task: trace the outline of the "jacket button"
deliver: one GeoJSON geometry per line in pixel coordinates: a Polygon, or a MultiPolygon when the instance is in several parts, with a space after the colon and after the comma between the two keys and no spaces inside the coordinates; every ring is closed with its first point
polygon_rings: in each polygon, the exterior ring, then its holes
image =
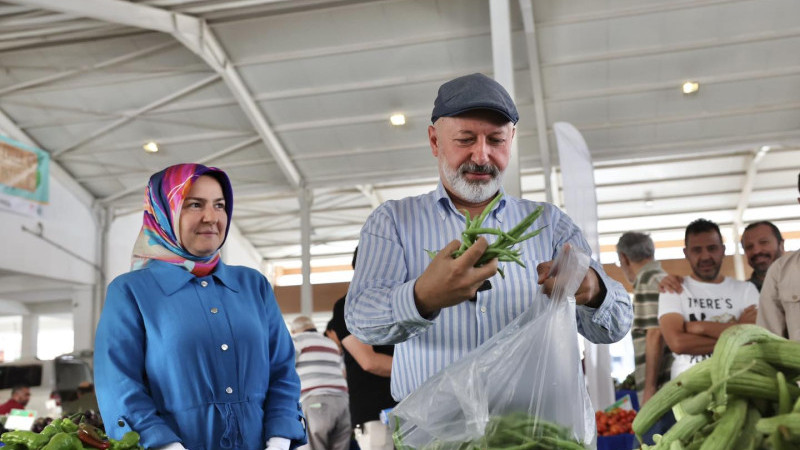
{"type": "Polygon", "coordinates": [[[118,422],[118,426],[120,427],[124,427],[125,426],[125,422],[123,420],[119,420],[118,422]]]}
{"type": "Polygon", "coordinates": [[[228,387],[225,389],[226,393],[231,394],[233,393],[233,389],[230,387],[228,387]]]}

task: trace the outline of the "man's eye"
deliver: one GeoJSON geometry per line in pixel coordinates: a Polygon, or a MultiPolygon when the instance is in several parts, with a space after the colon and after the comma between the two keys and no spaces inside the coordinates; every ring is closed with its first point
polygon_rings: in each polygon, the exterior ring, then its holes
{"type": "Polygon", "coordinates": [[[473,139],[469,138],[465,139],[456,139],[456,142],[463,145],[467,145],[473,142],[473,139]]]}

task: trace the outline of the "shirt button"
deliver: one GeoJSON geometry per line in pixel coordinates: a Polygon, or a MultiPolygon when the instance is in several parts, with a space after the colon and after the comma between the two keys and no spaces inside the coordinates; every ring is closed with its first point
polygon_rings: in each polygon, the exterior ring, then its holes
{"type": "Polygon", "coordinates": [[[214,307],[213,306],[210,310],[211,313],[214,314],[218,313],[218,308],[214,307]]]}
{"type": "Polygon", "coordinates": [[[227,344],[222,344],[221,347],[222,351],[226,351],[229,348],[227,344]]]}
{"type": "Polygon", "coordinates": [[[233,389],[230,387],[228,387],[225,389],[226,393],[231,394],[233,393],[233,389]]]}
{"type": "Polygon", "coordinates": [[[481,313],[486,313],[486,307],[481,307],[480,309],[481,313]]]}
{"type": "Polygon", "coordinates": [[[125,426],[125,422],[122,420],[118,420],[118,422],[117,423],[119,427],[123,427],[125,426]]]}
{"type": "Polygon", "coordinates": [[[200,282],[202,283],[200,283],[202,287],[206,287],[208,286],[208,282],[204,280],[202,281],[200,282]]]}

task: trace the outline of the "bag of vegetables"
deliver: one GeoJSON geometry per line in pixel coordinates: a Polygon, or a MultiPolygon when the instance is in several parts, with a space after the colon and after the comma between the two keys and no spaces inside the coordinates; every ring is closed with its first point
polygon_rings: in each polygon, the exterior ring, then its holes
{"type": "Polygon", "coordinates": [[[585,386],[580,363],[574,294],[588,270],[589,256],[565,245],[554,264],[555,285],[550,298],[539,291],[530,307],[496,335],[463,358],[432,377],[394,408],[390,416],[396,447],[401,449],[542,448],[561,448],[572,449],[595,448],[595,417],[585,386]]]}

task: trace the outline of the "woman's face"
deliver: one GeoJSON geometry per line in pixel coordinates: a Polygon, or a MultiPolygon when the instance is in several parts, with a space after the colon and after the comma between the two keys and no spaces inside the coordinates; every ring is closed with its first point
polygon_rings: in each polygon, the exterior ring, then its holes
{"type": "Polygon", "coordinates": [[[199,257],[206,257],[212,255],[221,245],[224,239],[227,225],[227,215],[225,207],[225,201],[221,187],[218,181],[211,176],[203,175],[194,182],[186,198],[184,199],[180,215],[179,226],[181,243],[188,252],[199,257]]]}

